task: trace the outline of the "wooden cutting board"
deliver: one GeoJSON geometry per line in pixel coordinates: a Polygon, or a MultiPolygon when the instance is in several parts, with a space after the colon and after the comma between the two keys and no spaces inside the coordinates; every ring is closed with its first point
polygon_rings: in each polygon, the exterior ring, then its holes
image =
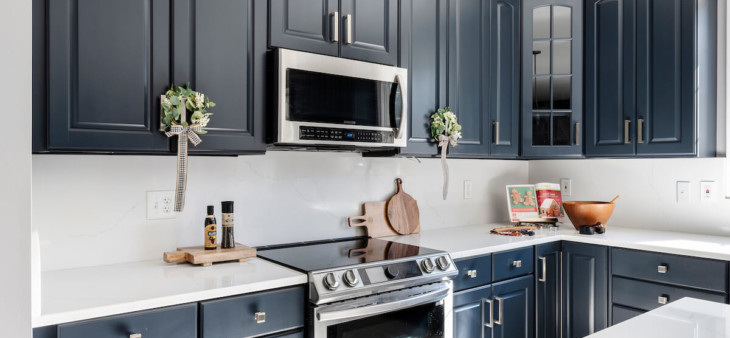
{"type": "Polygon", "coordinates": [[[402,179],[397,178],[397,192],[388,201],[386,207],[387,218],[389,223],[394,230],[400,234],[405,235],[420,232],[420,216],[417,201],[408,194],[403,191],[402,183],[402,179]]]}
{"type": "Polygon", "coordinates": [[[394,231],[388,223],[385,213],[386,202],[367,202],[363,204],[363,216],[348,217],[348,225],[351,227],[361,226],[366,227],[367,235],[374,238],[399,235],[394,231]]]}
{"type": "Polygon", "coordinates": [[[209,266],[216,262],[235,261],[244,262],[249,258],[256,257],[256,249],[251,248],[236,242],[235,248],[223,249],[219,248],[215,250],[205,250],[203,246],[177,248],[177,251],[164,253],[163,260],[168,263],[188,262],[195,265],[209,266]]]}

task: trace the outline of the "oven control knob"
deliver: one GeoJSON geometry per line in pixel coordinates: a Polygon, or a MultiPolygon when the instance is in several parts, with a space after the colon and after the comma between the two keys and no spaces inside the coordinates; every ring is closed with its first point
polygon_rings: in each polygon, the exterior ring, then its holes
{"type": "Polygon", "coordinates": [[[445,256],[441,256],[436,259],[436,262],[440,270],[445,270],[449,268],[450,264],[450,263],[447,257],[445,256]]]}
{"type": "Polygon", "coordinates": [[[343,280],[346,285],[350,287],[353,287],[357,285],[359,281],[357,275],[354,270],[347,270],[343,275],[343,280]]]}
{"type": "Polygon", "coordinates": [[[427,273],[431,273],[434,271],[435,267],[433,260],[430,258],[426,258],[421,262],[421,266],[423,270],[427,273]]]}
{"type": "Polygon", "coordinates": [[[332,291],[336,290],[339,286],[340,285],[334,273],[329,273],[324,277],[323,282],[324,286],[328,289],[332,291]]]}
{"type": "Polygon", "coordinates": [[[387,266],[385,269],[385,275],[390,279],[392,279],[396,278],[399,274],[399,270],[397,266],[394,266],[390,265],[392,266],[387,266]]]}

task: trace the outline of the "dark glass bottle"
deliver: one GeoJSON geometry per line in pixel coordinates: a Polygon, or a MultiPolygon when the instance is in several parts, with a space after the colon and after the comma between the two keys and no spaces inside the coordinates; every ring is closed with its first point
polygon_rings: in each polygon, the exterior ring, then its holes
{"type": "Polygon", "coordinates": [[[206,250],[213,250],[217,249],[217,227],[216,220],[214,214],[214,206],[210,205],[211,206],[207,206],[207,215],[204,222],[205,240],[204,246],[206,250]]]}
{"type": "Polygon", "coordinates": [[[221,248],[235,248],[234,231],[234,222],[233,205],[233,201],[222,201],[222,231],[221,248]]]}

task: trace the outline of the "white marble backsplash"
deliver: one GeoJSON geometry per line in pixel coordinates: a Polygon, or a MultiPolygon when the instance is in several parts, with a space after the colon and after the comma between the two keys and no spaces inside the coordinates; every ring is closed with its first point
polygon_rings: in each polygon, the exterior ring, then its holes
{"type": "Polygon", "coordinates": [[[528,162],[500,160],[449,160],[451,179],[449,198],[445,201],[441,198],[442,177],[439,159],[365,158],[355,153],[269,151],[266,155],[233,157],[190,157],[186,208],[173,220],[146,220],[146,191],[173,190],[175,185],[175,156],[33,155],[33,229],[39,232],[43,271],[162,258],[163,251],[173,250],[178,246],[201,245],[206,205],[214,205],[220,223],[220,201],[235,201],[235,236],[237,241],[249,245],[274,244],[360,235],[363,231],[347,228],[346,217],[361,214],[361,202],[386,200],[395,190],[395,177],[404,178],[404,190],[419,201],[422,229],[436,229],[506,220],[504,184],[525,183],[528,179],[528,162]],[[463,199],[463,180],[472,180],[472,199],[463,199]]]}

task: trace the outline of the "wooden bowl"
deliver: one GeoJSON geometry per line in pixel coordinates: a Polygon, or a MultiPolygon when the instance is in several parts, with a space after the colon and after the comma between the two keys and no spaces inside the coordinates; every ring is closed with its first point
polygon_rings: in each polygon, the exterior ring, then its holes
{"type": "Polygon", "coordinates": [[[599,222],[605,227],[614,209],[615,203],[594,201],[564,201],[563,206],[569,218],[577,231],[581,225],[593,225],[599,222]]]}

